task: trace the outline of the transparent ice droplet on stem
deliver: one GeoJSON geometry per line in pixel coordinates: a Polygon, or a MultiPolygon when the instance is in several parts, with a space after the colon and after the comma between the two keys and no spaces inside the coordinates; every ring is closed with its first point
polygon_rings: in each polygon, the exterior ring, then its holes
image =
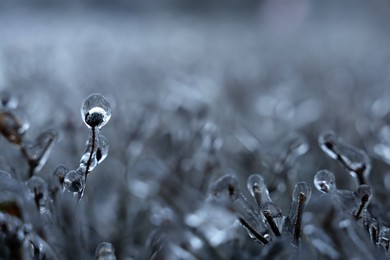
{"type": "Polygon", "coordinates": [[[9,110],[14,109],[16,108],[18,104],[18,100],[15,95],[13,95],[8,91],[4,90],[0,92],[0,109],[4,109],[9,110]]]}
{"type": "Polygon", "coordinates": [[[109,120],[111,116],[111,107],[109,103],[104,96],[98,93],[96,93],[88,96],[84,101],[81,108],[81,116],[85,124],[90,128],[100,128],[104,126],[109,120]]]}
{"type": "Polygon", "coordinates": [[[314,179],[314,184],[317,190],[324,193],[332,193],[337,190],[336,189],[335,177],[333,173],[331,171],[327,170],[320,170],[315,174],[314,179]]]}
{"type": "Polygon", "coordinates": [[[259,206],[263,203],[267,201],[271,201],[269,194],[268,188],[265,184],[264,179],[261,175],[257,174],[253,174],[248,177],[247,182],[247,187],[252,196],[256,201],[259,206]]]}
{"type": "Polygon", "coordinates": [[[114,246],[110,243],[106,242],[102,242],[96,249],[95,254],[97,260],[116,260],[115,251],[114,246]]]}
{"type": "Polygon", "coordinates": [[[272,202],[268,201],[268,202],[263,203],[260,208],[260,212],[261,211],[264,218],[265,223],[267,221],[275,235],[280,236],[280,227],[283,219],[282,212],[279,206],[276,204],[272,202]]]}
{"type": "Polygon", "coordinates": [[[354,212],[354,217],[357,219],[359,219],[364,212],[368,206],[371,200],[371,188],[367,185],[362,185],[358,187],[358,188],[354,193],[354,194],[356,197],[358,205],[354,212]]]}
{"type": "Polygon", "coordinates": [[[82,172],[78,170],[72,170],[68,172],[67,172],[64,179],[64,184],[66,188],[69,192],[78,193],[82,192],[82,189],[83,191],[85,185],[84,180],[84,176],[82,172]]]}
{"type": "Polygon", "coordinates": [[[107,140],[103,135],[99,135],[97,139],[97,145],[95,153],[95,156],[98,164],[99,164],[107,157],[109,150],[109,144],[107,140]]]}
{"type": "Polygon", "coordinates": [[[80,160],[80,162],[79,167],[85,171],[86,171],[88,167],[88,173],[94,170],[98,163],[96,156],[96,154],[92,154],[92,158],[90,152],[85,152],[87,153],[84,153],[80,160]]]}

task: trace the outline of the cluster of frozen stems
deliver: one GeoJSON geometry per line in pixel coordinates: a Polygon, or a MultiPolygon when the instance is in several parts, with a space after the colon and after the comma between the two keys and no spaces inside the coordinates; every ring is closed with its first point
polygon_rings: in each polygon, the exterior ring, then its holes
{"type": "MultiPolygon", "coordinates": [[[[3,92],[1,96],[0,129],[3,136],[10,142],[18,146],[29,167],[29,174],[25,183],[21,183],[12,177],[9,173],[4,171],[0,171],[0,183],[2,194],[0,205],[0,257],[8,259],[55,259],[59,258],[49,244],[43,239],[45,231],[33,226],[28,222],[38,218],[44,219],[45,224],[55,224],[55,202],[58,192],[72,193],[79,201],[84,193],[88,174],[107,157],[109,145],[105,137],[100,134],[100,130],[109,120],[111,116],[111,106],[102,94],[93,94],[87,97],[82,104],[81,115],[90,132],[86,151],[81,158],[79,166],[76,170],[69,170],[64,166],[57,166],[49,182],[34,174],[43,167],[54,144],[58,135],[56,131],[50,130],[39,135],[34,142],[25,140],[24,135],[29,127],[29,123],[23,113],[17,109],[17,100],[7,92],[3,92]],[[30,204],[25,201],[33,201],[38,211],[38,216],[34,215],[34,209],[25,209],[30,204]]],[[[116,259],[114,249],[110,243],[103,242],[96,248],[96,259],[116,259]]],[[[27,176],[17,176],[23,179],[27,176]]]]}
{"type": "MultiPolygon", "coordinates": [[[[64,166],[57,167],[49,182],[35,174],[42,168],[57,137],[57,132],[50,130],[42,133],[33,141],[28,141],[23,137],[29,125],[23,114],[17,109],[17,100],[7,93],[1,95],[0,130],[5,139],[17,146],[28,163],[29,171],[26,182],[22,184],[5,171],[0,171],[0,187],[3,194],[0,204],[0,241],[1,245],[0,256],[5,258],[16,259],[30,258],[43,259],[57,258],[56,254],[44,237],[44,232],[30,223],[35,217],[33,213],[25,214],[23,200],[33,201],[39,217],[47,224],[55,222],[55,203],[58,192],[72,194],[77,202],[83,197],[89,173],[107,157],[109,147],[107,140],[99,131],[111,118],[111,106],[101,94],[93,94],[86,98],[82,105],[81,116],[89,131],[86,151],[81,158],[78,168],[70,171],[64,166]]],[[[215,181],[210,190],[209,205],[221,206],[234,215],[250,236],[264,247],[260,256],[264,258],[283,257],[295,257],[307,248],[307,244],[321,255],[334,259],[340,258],[340,254],[336,248],[332,238],[304,220],[304,210],[307,206],[311,197],[311,188],[306,182],[295,183],[289,213],[284,216],[280,207],[272,200],[263,176],[256,174],[251,174],[247,180],[247,188],[253,199],[253,203],[249,202],[240,190],[238,177],[234,174],[227,174],[215,181]]],[[[331,158],[338,161],[355,179],[357,187],[355,191],[337,189],[334,174],[328,170],[319,170],[314,177],[314,185],[319,191],[328,195],[337,210],[331,214],[330,227],[338,230],[338,234],[350,248],[354,248],[367,259],[375,258],[375,251],[368,249],[367,241],[371,241],[374,247],[384,249],[385,254],[389,255],[390,228],[370,210],[372,194],[368,179],[371,168],[370,160],[365,152],[345,143],[332,132],[327,132],[319,136],[319,147],[331,158]]],[[[275,173],[280,173],[293,165],[298,157],[307,152],[308,148],[303,137],[299,135],[292,135],[287,138],[287,143],[283,149],[276,151],[272,169],[275,173]]],[[[104,242],[96,248],[96,259],[115,259],[114,247],[109,243],[104,242]]],[[[200,223],[196,216],[188,215],[184,220],[189,228],[199,227],[200,223]]],[[[354,257],[349,248],[343,255],[354,257]]],[[[210,144],[214,143],[215,139],[210,139],[210,144]]]]}

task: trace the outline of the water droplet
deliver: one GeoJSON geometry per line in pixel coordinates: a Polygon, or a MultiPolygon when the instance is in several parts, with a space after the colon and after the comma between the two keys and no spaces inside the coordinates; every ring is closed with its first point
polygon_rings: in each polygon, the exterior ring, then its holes
{"type": "Polygon", "coordinates": [[[0,131],[7,140],[12,143],[17,144],[19,145],[22,141],[22,137],[29,127],[29,123],[26,118],[24,114],[16,110],[15,109],[12,113],[8,111],[4,111],[0,113],[0,131]]]}
{"type": "Polygon", "coordinates": [[[228,174],[221,177],[217,180],[216,180],[214,184],[211,188],[212,194],[217,197],[222,197],[227,195],[231,200],[235,200],[238,198],[241,193],[239,188],[239,184],[238,179],[235,174],[228,174]]]}
{"type": "Polygon", "coordinates": [[[91,128],[96,127],[100,129],[102,127],[108,122],[111,116],[111,107],[109,103],[103,95],[96,93],[92,94],[85,99],[82,105],[81,111],[81,115],[84,122],[87,126],[91,128]]]}
{"type": "Polygon", "coordinates": [[[107,140],[103,135],[99,135],[97,141],[97,148],[95,154],[98,165],[99,164],[107,157],[109,150],[109,144],[107,140]]]}
{"type": "Polygon", "coordinates": [[[334,174],[330,171],[328,170],[321,170],[317,172],[314,177],[314,184],[317,190],[324,193],[331,193],[335,191],[336,191],[336,187],[335,178],[334,174]]]}
{"type": "Polygon", "coordinates": [[[9,110],[14,109],[17,107],[18,103],[18,99],[8,91],[5,90],[0,92],[0,109],[4,109],[9,110]]]}
{"type": "Polygon", "coordinates": [[[107,242],[103,242],[96,248],[95,255],[97,260],[116,260],[115,251],[115,250],[112,244],[107,242]]]}
{"type": "Polygon", "coordinates": [[[256,201],[259,206],[263,203],[267,201],[271,201],[267,187],[264,182],[264,178],[261,175],[257,174],[253,174],[248,177],[247,183],[247,187],[252,196],[256,201]]]}
{"type": "Polygon", "coordinates": [[[64,184],[67,190],[74,193],[79,193],[83,190],[85,185],[84,182],[84,177],[83,173],[78,170],[80,169],[76,170],[72,170],[66,173],[64,180],[64,184]]]}

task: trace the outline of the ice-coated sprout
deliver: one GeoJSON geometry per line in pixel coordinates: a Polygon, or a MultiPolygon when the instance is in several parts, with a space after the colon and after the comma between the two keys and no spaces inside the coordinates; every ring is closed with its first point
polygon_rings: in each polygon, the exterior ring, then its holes
{"type": "Polygon", "coordinates": [[[53,197],[58,191],[62,191],[64,187],[65,176],[69,171],[65,166],[61,165],[59,165],[54,171],[50,179],[49,185],[49,189],[53,197]]]}
{"type": "Polygon", "coordinates": [[[96,259],[97,260],[116,260],[115,251],[114,246],[110,243],[106,242],[102,242],[96,249],[95,253],[96,259]]]}
{"type": "Polygon", "coordinates": [[[258,206],[267,201],[271,201],[268,189],[266,185],[265,184],[264,179],[261,175],[257,174],[253,174],[248,177],[247,182],[247,187],[252,196],[256,201],[258,206]]]}
{"type": "Polygon", "coordinates": [[[323,134],[319,138],[319,144],[321,149],[330,157],[340,162],[340,163],[357,181],[358,185],[367,184],[367,178],[370,172],[371,168],[371,163],[369,158],[364,151],[345,143],[332,132],[328,132],[323,134]]]}
{"type": "Polygon", "coordinates": [[[222,197],[227,195],[231,200],[236,200],[241,194],[239,187],[239,184],[237,176],[233,174],[228,174],[221,177],[217,180],[215,182],[211,188],[211,191],[214,197],[222,197]]]}
{"type": "Polygon", "coordinates": [[[16,96],[11,94],[9,91],[4,90],[0,92],[0,109],[5,110],[11,110],[16,108],[18,104],[18,100],[16,96]]]}
{"type": "Polygon", "coordinates": [[[104,96],[98,93],[96,93],[88,96],[84,101],[81,108],[81,115],[84,122],[88,127],[93,128],[99,128],[103,127],[109,120],[111,116],[111,107],[109,103],[104,96]]]}
{"type": "Polygon", "coordinates": [[[262,204],[260,209],[264,217],[264,221],[269,225],[273,233],[277,236],[281,236],[280,230],[279,227],[281,223],[282,219],[282,213],[280,207],[276,204],[272,202],[269,201],[262,204]]]}
{"type": "Polygon", "coordinates": [[[334,175],[331,171],[323,169],[325,170],[320,170],[315,174],[314,179],[314,184],[317,190],[324,193],[331,193],[337,190],[336,189],[335,177],[334,175]]]}
{"type": "Polygon", "coordinates": [[[300,197],[303,195],[305,198],[305,204],[306,206],[311,197],[311,187],[305,182],[300,182],[295,185],[293,193],[293,200],[295,201],[299,201],[300,197]]]}
{"type": "Polygon", "coordinates": [[[107,140],[103,135],[99,135],[97,139],[97,148],[96,146],[95,156],[98,164],[99,164],[107,157],[109,150],[109,144],[107,140]]]}
{"type": "Polygon", "coordinates": [[[359,204],[359,205],[357,209],[354,214],[355,219],[359,219],[364,210],[365,210],[370,202],[371,198],[371,188],[367,185],[362,185],[358,187],[359,188],[355,191],[355,195],[359,204]]]}
{"type": "Polygon", "coordinates": [[[28,144],[23,144],[22,150],[24,154],[27,158],[31,170],[30,174],[32,175],[32,172],[39,172],[46,163],[51,151],[51,150],[55,143],[58,137],[58,133],[53,130],[49,130],[44,132],[39,135],[34,143],[28,144]]]}
{"type": "Polygon", "coordinates": [[[85,183],[84,182],[84,178],[83,173],[77,170],[72,170],[68,172],[67,172],[64,179],[64,184],[66,189],[70,192],[76,193],[80,193],[83,191],[85,183]]]}
{"type": "Polygon", "coordinates": [[[46,181],[42,178],[38,176],[33,176],[26,182],[26,186],[29,192],[29,196],[33,199],[38,209],[42,211],[46,206],[48,198],[48,186],[46,181]]]}
{"type": "Polygon", "coordinates": [[[320,146],[320,147],[327,155],[333,159],[337,160],[338,156],[338,141],[337,137],[334,132],[330,131],[324,133],[319,136],[318,142],[320,146]]]}
{"type": "Polygon", "coordinates": [[[0,112],[0,131],[5,138],[10,142],[18,145],[21,144],[23,136],[28,129],[30,125],[27,119],[24,114],[19,111],[15,111],[17,110],[11,112],[7,111],[0,112]]]}

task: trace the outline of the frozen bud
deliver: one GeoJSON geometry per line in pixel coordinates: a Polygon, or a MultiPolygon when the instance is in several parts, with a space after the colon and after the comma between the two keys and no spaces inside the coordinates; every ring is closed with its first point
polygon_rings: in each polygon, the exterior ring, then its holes
{"type": "Polygon", "coordinates": [[[317,190],[324,193],[331,193],[335,191],[336,191],[335,177],[333,173],[331,171],[327,170],[321,170],[317,172],[314,177],[314,184],[317,190]]]}
{"type": "Polygon", "coordinates": [[[116,260],[115,251],[115,250],[112,244],[107,242],[102,242],[97,248],[95,252],[96,259],[99,260],[116,260]]]}
{"type": "Polygon", "coordinates": [[[48,198],[48,186],[45,180],[38,176],[33,176],[26,182],[26,186],[29,192],[30,197],[34,200],[36,205],[39,210],[43,209],[46,206],[48,198]]]}
{"type": "Polygon", "coordinates": [[[100,128],[104,126],[109,120],[111,116],[111,107],[109,103],[103,95],[96,93],[92,94],[85,99],[82,105],[81,111],[81,115],[84,122],[88,127],[93,128],[100,128]]]}

